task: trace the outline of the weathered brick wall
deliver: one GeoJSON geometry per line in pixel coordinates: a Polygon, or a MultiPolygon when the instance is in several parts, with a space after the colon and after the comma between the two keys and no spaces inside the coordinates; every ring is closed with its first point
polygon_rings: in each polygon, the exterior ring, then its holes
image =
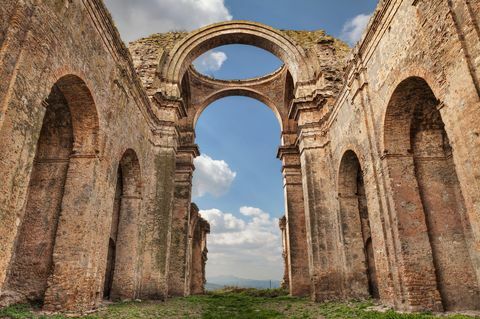
{"type": "MultiPolygon", "coordinates": [[[[307,235],[304,212],[304,201],[300,160],[296,143],[298,115],[289,111],[294,97],[301,96],[307,100],[312,99],[319,89],[325,97],[332,101],[342,86],[342,72],[349,49],[346,44],[325,34],[325,31],[305,31],[275,30],[254,22],[234,21],[230,23],[222,23],[190,33],[176,32],[157,34],[131,43],[129,47],[138,73],[141,78],[149,96],[161,104],[175,103],[179,105],[178,111],[184,114],[177,124],[180,134],[177,158],[175,201],[174,202],[169,282],[169,295],[187,295],[189,262],[187,231],[191,196],[191,179],[193,172],[193,158],[198,155],[194,131],[195,123],[205,108],[219,98],[234,95],[244,95],[260,100],[272,109],[279,121],[283,133],[279,157],[283,163],[284,183],[288,224],[289,260],[290,292],[294,295],[309,295],[311,283],[309,265],[307,235]],[[219,45],[238,43],[260,46],[279,56],[284,58],[285,66],[269,75],[253,79],[224,81],[210,78],[200,74],[190,67],[189,63],[207,50],[219,45]],[[172,79],[169,70],[177,68],[186,72],[181,79],[172,79]],[[269,39],[258,36],[257,31],[272,33],[269,39]],[[202,39],[194,42],[192,48],[184,44],[197,37],[202,39]],[[281,48],[286,42],[295,44],[296,48],[281,48]]],[[[310,119],[303,122],[313,121],[319,117],[314,114],[319,107],[307,107],[310,119]]],[[[322,110],[318,113],[329,114],[332,103],[322,110]]]]}
{"type": "Polygon", "coordinates": [[[275,112],[283,129],[278,157],[282,160],[286,206],[286,250],[290,291],[294,295],[311,294],[316,301],[378,295],[384,303],[406,310],[476,309],[480,304],[480,196],[480,142],[477,122],[480,118],[480,2],[463,0],[381,0],[362,41],[353,51],[347,64],[348,46],[322,32],[282,31],[251,22],[231,21],[189,33],[158,34],[132,43],[128,53],[102,3],[97,0],[40,2],[8,0],[0,6],[0,303],[43,298],[46,309],[81,310],[96,308],[107,286],[111,298],[162,299],[169,291],[179,295],[203,291],[207,225],[200,230],[192,226],[191,185],[194,158],[199,152],[195,144],[194,123],[205,107],[217,99],[230,95],[247,95],[265,102],[275,112]],[[194,58],[216,46],[233,43],[257,45],[284,59],[285,67],[265,77],[243,81],[220,81],[203,77],[189,67],[194,58]],[[108,266],[117,265],[117,280],[107,269],[107,258],[115,251],[119,255],[108,266]],[[181,47],[201,35],[203,40],[181,47]]]}
{"type": "MultiPolygon", "coordinates": [[[[362,42],[355,50],[346,75],[347,83],[338,98],[333,115],[329,120],[328,135],[330,142],[334,181],[339,180],[338,170],[342,157],[348,149],[354,151],[362,166],[366,191],[376,269],[381,299],[385,302],[403,309],[434,309],[442,306],[447,309],[474,308],[479,306],[478,211],[475,204],[478,200],[477,180],[479,141],[477,137],[479,112],[477,76],[479,59],[478,4],[466,1],[419,1],[384,1],[379,7],[362,42]],[[410,145],[411,134],[408,130],[413,120],[412,112],[404,115],[415,103],[421,103],[420,109],[427,107],[421,96],[430,88],[433,92],[452,151],[454,168],[458,177],[460,189],[456,188],[455,178],[446,177],[446,167],[436,169],[442,159],[429,157],[434,161],[426,166],[426,162],[411,161],[412,155],[418,159],[433,150],[429,145],[405,148],[401,145],[410,145]],[[397,108],[391,98],[400,83],[410,77],[419,77],[418,83],[427,83],[426,89],[413,84],[398,94],[398,101],[406,102],[397,108]],[[467,252],[460,253],[464,248],[455,247],[446,230],[437,228],[438,223],[449,224],[450,229],[455,229],[455,242],[465,242],[467,252]],[[451,243],[434,253],[436,245],[433,241],[433,255],[430,241],[439,238],[451,243]],[[438,213],[453,205],[448,214],[456,217],[438,219],[438,213]],[[448,281],[454,278],[458,282],[469,283],[468,294],[457,284],[448,281]],[[461,272],[441,278],[437,275],[454,268],[461,272]],[[454,248],[446,260],[440,254],[454,248]],[[462,300],[449,300],[449,293],[462,300]],[[463,196],[465,204],[455,204],[463,196]],[[389,135],[395,140],[388,144],[389,135]],[[468,269],[476,269],[476,276],[468,269]],[[435,208],[431,204],[443,206],[435,208]]],[[[339,211],[339,207],[331,206],[331,211],[339,211]]]]}
{"type": "MultiPolygon", "coordinates": [[[[124,152],[131,148],[138,158],[142,183],[141,224],[130,236],[139,238],[139,253],[133,258],[137,263],[138,286],[131,298],[164,298],[166,291],[166,281],[170,207],[173,191],[174,153],[174,136],[168,127],[163,129],[152,115],[151,106],[135,74],[128,52],[121,41],[103,5],[97,1],[63,1],[43,2],[3,1],[0,11],[0,27],[2,59],[0,65],[0,136],[0,189],[0,294],[15,299],[23,297],[8,289],[7,278],[18,269],[11,263],[14,252],[22,237],[18,237],[20,228],[30,226],[34,231],[27,236],[50,232],[51,223],[46,220],[28,218],[29,203],[39,202],[45,195],[54,207],[62,202],[54,248],[50,240],[39,250],[25,250],[24,253],[53,255],[52,265],[42,278],[41,289],[35,288],[35,282],[29,287],[42,295],[29,295],[35,299],[42,299],[45,292],[45,307],[49,309],[82,310],[95,307],[102,298],[108,244],[113,208],[118,166],[124,152]],[[67,98],[69,107],[78,110],[72,116],[75,139],[74,156],[67,154],[68,174],[62,195],[55,185],[51,185],[33,201],[27,201],[29,182],[36,179],[31,174],[36,154],[38,163],[42,145],[36,146],[45,113],[51,101],[44,102],[57,81],[67,75],[74,75],[78,82],[60,88],[67,98]],[[83,148],[88,142],[78,140],[80,133],[88,127],[78,126],[76,120],[91,111],[83,103],[91,103],[97,122],[90,152],[83,148]],[[91,99],[74,93],[76,87],[91,95],[91,99]]],[[[32,207],[32,213],[40,218],[45,209],[32,207]]],[[[52,167],[44,167],[42,175],[56,174],[52,167]]],[[[24,258],[30,268],[37,258],[24,258]]]]}

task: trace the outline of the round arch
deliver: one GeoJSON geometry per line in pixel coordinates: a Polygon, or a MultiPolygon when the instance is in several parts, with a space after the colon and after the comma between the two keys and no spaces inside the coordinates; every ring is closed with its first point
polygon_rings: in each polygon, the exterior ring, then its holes
{"type": "Polygon", "coordinates": [[[74,140],[73,153],[93,154],[98,153],[99,118],[97,108],[91,91],[83,79],[74,74],[69,74],[61,77],[54,85],[63,95],[68,103],[72,121],[74,140]]]}
{"type": "Polygon", "coordinates": [[[371,228],[363,175],[362,165],[358,156],[353,150],[347,150],[342,156],[338,170],[337,186],[339,205],[339,214],[344,253],[344,258],[347,283],[351,297],[358,298],[371,296],[369,297],[380,298],[377,278],[371,228]]]}
{"type": "Polygon", "coordinates": [[[248,97],[259,101],[266,105],[270,109],[272,110],[279,123],[281,130],[283,127],[282,118],[278,110],[273,102],[267,97],[263,94],[253,89],[241,87],[228,88],[217,91],[209,96],[197,107],[193,120],[193,127],[195,128],[198,120],[201,115],[206,108],[213,103],[223,98],[235,96],[239,96],[248,97]]]}
{"type": "Polygon", "coordinates": [[[193,32],[177,43],[170,53],[171,60],[165,66],[163,74],[164,80],[173,84],[180,83],[187,69],[196,58],[207,51],[223,45],[234,44],[242,44],[255,46],[263,49],[273,54],[283,61],[291,73],[293,78],[296,83],[309,81],[314,79],[318,76],[315,71],[315,65],[316,61],[309,61],[305,51],[286,35],[266,25],[258,23],[245,21],[229,21],[210,25],[193,32]]]}

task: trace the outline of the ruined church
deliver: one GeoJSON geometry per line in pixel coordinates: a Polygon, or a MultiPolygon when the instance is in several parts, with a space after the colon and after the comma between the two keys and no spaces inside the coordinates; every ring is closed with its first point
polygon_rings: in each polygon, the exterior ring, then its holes
{"type": "Polygon", "coordinates": [[[192,201],[193,159],[201,153],[195,142],[195,124],[203,110],[216,100],[228,96],[247,96],[265,103],[277,117],[282,131],[277,155],[282,164],[285,216],[280,223],[283,236],[286,285],[293,296],[309,296],[316,301],[374,297],[387,306],[406,311],[480,310],[480,0],[381,0],[360,42],[353,48],[321,31],[278,30],[259,23],[244,21],[221,22],[190,32],[156,34],[125,46],[102,0],[3,0],[0,6],[0,305],[38,300],[45,310],[79,312],[94,309],[104,300],[155,300],[204,293],[208,225],[192,201]],[[213,79],[197,72],[191,62],[210,49],[229,44],[253,45],[271,52],[285,63],[277,71],[263,77],[231,81],[213,79]]]}

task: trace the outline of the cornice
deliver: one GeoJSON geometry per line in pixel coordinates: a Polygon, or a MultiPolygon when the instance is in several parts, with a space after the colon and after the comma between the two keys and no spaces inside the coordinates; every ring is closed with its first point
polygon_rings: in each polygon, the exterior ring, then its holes
{"type": "Polygon", "coordinates": [[[297,98],[292,101],[289,110],[288,117],[293,120],[297,121],[301,112],[304,111],[310,111],[320,110],[326,103],[328,98],[334,95],[330,92],[326,92],[319,89],[315,91],[312,95],[300,98],[297,98]]]}
{"type": "Polygon", "coordinates": [[[154,100],[158,103],[158,107],[161,108],[171,108],[175,109],[176,112],[179,119],[186,117],[187,115],[186,107],[183,99],[178,97],[170,96],[166,96],[163,92],[159,91],[153,95],[154,100]]]}

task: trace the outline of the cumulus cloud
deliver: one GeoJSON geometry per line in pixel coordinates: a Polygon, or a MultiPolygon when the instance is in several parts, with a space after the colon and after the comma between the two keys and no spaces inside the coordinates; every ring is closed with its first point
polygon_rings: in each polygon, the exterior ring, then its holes
{"type": "Polygon", "coordinates": [[[202,55],[195,60],[193,64],[197,70],[203,73],[207,73],[217,71],[222,67],[223,63],[227,60],[227,56],[224,52],[220,51],[211,50],[202,55]]]}
{"type": "Polygon", "coordinates": [[[124,41],[129,42],[134,40],[154,33],[158,33],[176,30],[185,30],[189,31],[212,23],[231,20],[232,17],[223,0],[143,0],[139,1],[125,0],[105,0],[105,3],[111,12],[124,41]]]}
{"type": "Polygon", "coordinates": [[[215,230],[216,233],[229,233],[236,232],[240,231],[244,229],[246,225],[244,221],[240,219],[236,218],[236,217],[229,213],[224,213],[217,209],[211,209],[207,210],[202,210],[201,213],[202,217],[209,221],[211,228],[215,230]]]}
{"type": "Polygon", "coordinates": [[[362,35],[368,24],[370,18],[373,14],[360,14],[349,20],[345,23],[342,30],[341,37],[343,39],[347,42],[352,45],[356,44],[360,39],[362,35]]]}
{"type": "Polygon", "coordinates": [[[192,192],[193,197],[202,197],[208,193],[214,196],[218,197],[226,193],[229,189],[236,176],[236,172],[232,171],[227,163],[222,160],[215,160],[207,155],[202,154],[202,155],[194,159],[195,170],[193,178],[193,188],[192,192]]]}
{"type": "Polygon", "coordinates": [[[207,263],[207,276],[233,275],[244,278],[261,279],[280,279],[283,271],[281,236],[278,225],[278,219],[272,217],[267,213],[258,208],[245,206],[240,208],[240,214],[245,220],[230,213],[223,212],[217,209],[201,210],[200,214],[211,224],[211,233],[208,238],[209,259],[207,263]]]}

